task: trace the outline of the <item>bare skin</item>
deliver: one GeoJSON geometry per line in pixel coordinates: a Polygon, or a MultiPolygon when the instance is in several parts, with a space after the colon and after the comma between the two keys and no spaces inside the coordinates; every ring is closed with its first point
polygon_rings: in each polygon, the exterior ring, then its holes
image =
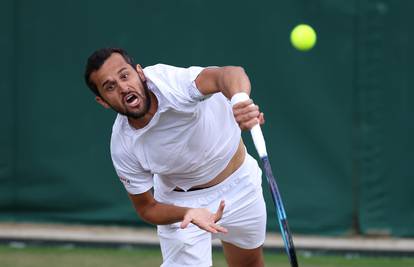
{"type": "MultiPolygon", "coordinates": [[[[151,120],[158,108],[158,101],[155,95],[147,89],[145,84],[146,79],[140,64],[134,69],[131,65],[127,64],[121,55],[114,52],[104,63],[100,69],[91,74],[90,79],[97,86],[100,96],[96,96],[96,101],[104,107],[113,109],[117,112],[128,116],[129,125],[138,129],[146,126],[151,120]]],[[[182,207],[156,202],[150,190],[141,194],[129,195],[138,215],[144,220],[150,223],[160,225],[181,222],[181,227],[186,228],[191,222],[200,228],[211,233],[226,233],[228,230],[216,223],[221,219],[225,205],[224,200],[219,204],[217,211],[213,213],[206,209],[182,207]]],[[[250,82],[242,67],[225,67],[204,69],[195,80],[196,84],[201,93],[205,95],[221,92],[229,99],[238,92],[245,92],[250,95],[250,82]]],[[[231,244],[223,242],[224,252],[229,266],[263,266],[262,247],[249,250],[239,248],[231,244]],[[248,263],[254,265],[244,265],[248,263]]],[[[236,120],[242,130],[251,129],[255,124],[264,124],[264,117],[257,106],[250,100],[236,104],[232,109],[236,120]]]]}
{"type": "Polygon", "coordinates": [[[263,267],[264,265],[263,253],[262,246],[254,249],[243,249],[236,246],[232,244],[222,241],[223,248],[226,260],[229,267],[263,267]]]}

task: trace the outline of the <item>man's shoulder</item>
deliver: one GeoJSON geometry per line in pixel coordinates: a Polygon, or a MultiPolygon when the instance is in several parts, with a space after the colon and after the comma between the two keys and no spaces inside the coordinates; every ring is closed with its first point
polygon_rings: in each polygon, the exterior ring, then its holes
{"type": "Polygon", "coordinates": [[[159,63],[152,65],[148,66],[143,69],[145,75],[149,77],[150,79],[152,78],[167,79],[176,79],[179,77],[185,78],[189,78],[193,76],[197,76],[200,71],[204,69],[204,67],[196,66],[190,66],[184,67],[180,66],[176,66],[163,63],[159,63]]]}
{"type": "Polygon", "coordinates": [[[158,63],[156,64],[147,66],[144,68],[143,69],[145,75],[160,75],[172,71],[178,67],[162,63],[158,63]]]}
{"type": "Polygon", "coordinates": [[[125,126],[126,126],[127,118],[124,116],[120,114],[118,114],[117,117],[116,117],[112,127],[111,140],[111,146],[118,143],[123,142],[123,141],[128,134],[127,135],[128,129],[127,130],[125,126]]]}
{"type": "Polygon", "coordinates": [[[111,137],[110,142],[110,151],[112,159],[115,160],[121,158],[130,153],[127,149],[132,146],[129,144],[131,143],[131,139],[129,135],[128,136],[128,132],[125,128],[125,123],[126,117],[122,115],[118,114],[114,122],[112,129],[111,137]]]}
{"type": "Polygon", "coordinates": [[[112,128],[112,133],[117,132],[123,129],[124,128],[124,124],[127,119],[126,116],[122,115],[118,113],[114,121],[112,128]]]}

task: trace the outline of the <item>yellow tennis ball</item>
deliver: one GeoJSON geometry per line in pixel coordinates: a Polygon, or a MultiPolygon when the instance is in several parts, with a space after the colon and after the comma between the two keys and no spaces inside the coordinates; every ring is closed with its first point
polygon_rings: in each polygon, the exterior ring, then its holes
{"type": "Polygon", "coordinates": [[[300,24],[295,27],[292,31],[290,35],[290,39],[293,46],[297,49],[301,51],[305,51],[309,50],[315,45],[317,38],[316,34],[314,30],[311,26],[304,24],[300,24]]]}

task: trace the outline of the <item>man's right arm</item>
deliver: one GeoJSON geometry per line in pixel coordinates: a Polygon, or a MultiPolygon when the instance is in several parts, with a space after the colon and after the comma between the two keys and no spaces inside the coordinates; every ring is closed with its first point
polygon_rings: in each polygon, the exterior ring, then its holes
{"type": "Polygon", "coordinates": [[[171,223],[181,222],[181,228],[186,228],[190,222],[202,229],[212,233],[227,232],[226,229],[216,224],[216,223],[222,216],[224,208],[224,202],[221,203],[216,213],[211,213],[208,209],[200,208],[190,208],[161,203],[155,200],[150,190],[148,191],[137,195],[128,194],[138,215],[146,222],[158,225],[173,224],[171,223]]]}

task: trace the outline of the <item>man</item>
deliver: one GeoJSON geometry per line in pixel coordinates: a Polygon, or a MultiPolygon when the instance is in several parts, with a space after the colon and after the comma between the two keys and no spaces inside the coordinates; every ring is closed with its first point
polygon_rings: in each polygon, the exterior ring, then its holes
{"type": "Polygon", "coordinates": [[[142,69],[140,65],[135,65],[124,50],[117,48],[106,48],[95,51],[88,59],[85,74],[86,83],[96,95],[96,101],[104,107],[114,109],[118,114],[113,126],[111,141],[111,155],[116,172],[126,189],[138,215],[144,220],[157,226],[163,258],[163,266],[194,266],[203,267],[212,265],[211,238],[221,239],[228,266],[263,266],[262,245],[265,237],[266,213],[261,186],[261,171],[257,163],[245,150],[240,130],[250,129],[257,123],[264,124],[263,114],[251,100],[238,103],[232,108],[229,101],[236,93],[250,93],[250,81],[241,67],[199,67],[181,68],[160,64],[142,69]]]}

